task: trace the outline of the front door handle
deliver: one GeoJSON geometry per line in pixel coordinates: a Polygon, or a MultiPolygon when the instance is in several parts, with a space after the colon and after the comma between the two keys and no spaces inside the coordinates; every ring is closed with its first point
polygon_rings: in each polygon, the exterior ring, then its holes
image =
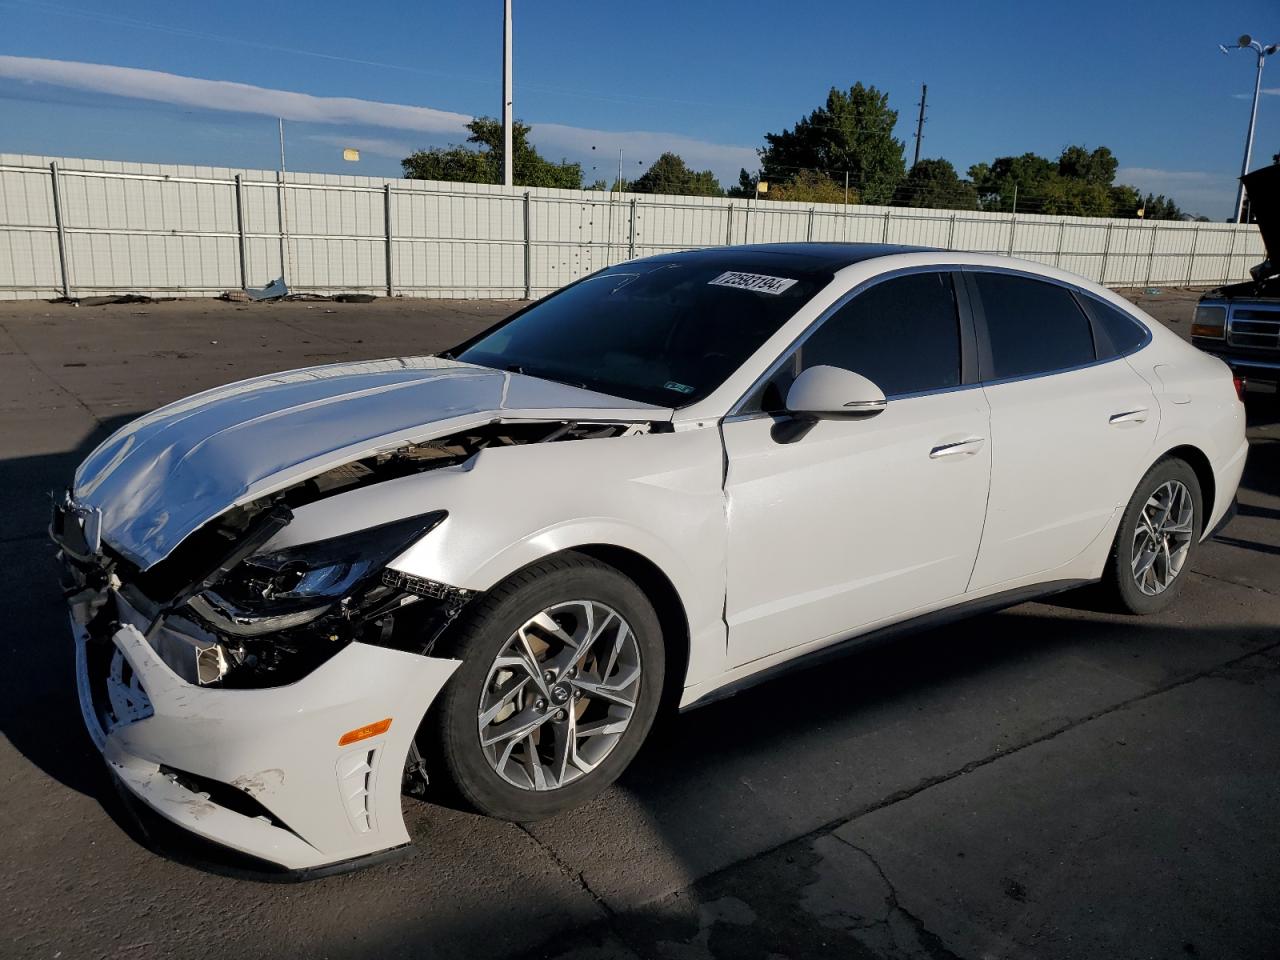
{"type": "Polygon", "coordinates": [[[967,456],[975,454],[981,449],[985,441],[984,437],[972,437],[962,440],[943,443],[933,447],[930,452],[930,459],[936,459],[955,456],[967,456]]]}
{"type": "Polygon", "coordinates": [[[1133,424],[1139,424],[1146,421],[1149,409],[1144,407],[1111,415],[1108,422],[1112,425],[1133,424]]]}

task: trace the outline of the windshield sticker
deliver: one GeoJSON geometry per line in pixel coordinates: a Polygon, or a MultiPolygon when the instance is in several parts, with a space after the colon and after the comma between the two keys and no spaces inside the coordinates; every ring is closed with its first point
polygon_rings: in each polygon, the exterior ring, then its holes
{"type": "Polygon", "coordinates": [[[670,390],[684,394],[689,394],[693,392],[694,388],[688,385],[672,381],[664,384],[665,389],[670,390]]]}
{"type": "Polygon", "coordinates": [[[775,295],[781,294],[796,283],[796,279],[777,277],[747,273],[729,271],[723,273],[710,281],[708,285],[714,285],[730,287],[775,295]]]}

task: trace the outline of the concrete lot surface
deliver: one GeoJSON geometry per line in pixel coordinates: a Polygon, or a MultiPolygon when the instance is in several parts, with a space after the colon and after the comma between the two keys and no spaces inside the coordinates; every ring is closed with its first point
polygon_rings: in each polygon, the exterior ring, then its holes
{"type": "MultiPolygon", "coordinates": [[[[1182,598],[1168,613],[1143,620],[1091,612],[1082,596],[1017,607],[787,677],[666,723],[617,785],[583,809],[525,828],[406,798],[406,817],[417,847],[408,856],[358,873],[290,886],[231,877],[190,849],[153,853],[126,814],[81,726],[73,688],[71,647],[45,528],[45,490],[67,483],[75,464],[109,431],[156,405],[214,384],[286,367],[439,350],[513,309],[512,303],[382,301],[370,304],[182,302],[85,308],[39,303],[0,306],[0,621],[4,626],[0,667],[0,956],[16,958],[500,957],[629,958],[1230,958],[1275,957],[1280,940],[1280,440],[1280,407],[1270,395],[1250,396],[1252,450],[1237,520],[1199,552],[1182,598]]],[[[1195,296],[1168,290],[1142,304],[1175,329],[1186,330],[1195,296]]]]}

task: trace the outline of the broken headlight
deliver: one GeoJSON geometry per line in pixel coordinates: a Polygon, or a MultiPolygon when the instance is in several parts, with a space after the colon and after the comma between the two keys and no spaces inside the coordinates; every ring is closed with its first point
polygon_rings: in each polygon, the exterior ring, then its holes
{"type": "Polygon", "coordinates": [[[358,532],[249,557],[228,573],[215,587],[192,598],[188,605],[205,620],[231,636],[250,637],[299,627],[318,619],[338,602],[356,594],[371,581],[376,583],[384,566],[445,518],[443,510],[378,525],[358,532]]]}

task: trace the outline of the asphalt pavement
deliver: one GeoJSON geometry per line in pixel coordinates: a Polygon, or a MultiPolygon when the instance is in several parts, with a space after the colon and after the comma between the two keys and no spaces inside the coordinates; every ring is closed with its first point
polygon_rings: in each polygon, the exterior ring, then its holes
{"type": "MultiPolygon", "coordinates": [[[[1280,418],[1274,395],[1249,396],[1252,448],[1237,519],[1198,553],[1181,599],[1166,614],[1140,619],[1092,612],[1087,596],[1068,594],[909,638],[781,679],[665,722],[619,782],[590,805],[527,828],[408,798],[403,801],[415,848],[405,857],[357,873],[288,886],[243,878],[192,846],[159,852],[128,815],[81,726],[74,695],[71,648],[45,524],[48,490],[66,484],[76,463],[108,432],[154,406],[205,387],[273,370],[342,360],[438,351],[507,313],[515,303],[381,300],[370,304],[181,302],[87,307],[33,303],[0,305],[0,816],[0,956],[18,958],[509,957],[618,958],[1274,958],[1280,941],[1280,418]]],[[[1171,328],[1185,333],[1195,295],[1170,290],[1134,296],[1171,328]]]]}

